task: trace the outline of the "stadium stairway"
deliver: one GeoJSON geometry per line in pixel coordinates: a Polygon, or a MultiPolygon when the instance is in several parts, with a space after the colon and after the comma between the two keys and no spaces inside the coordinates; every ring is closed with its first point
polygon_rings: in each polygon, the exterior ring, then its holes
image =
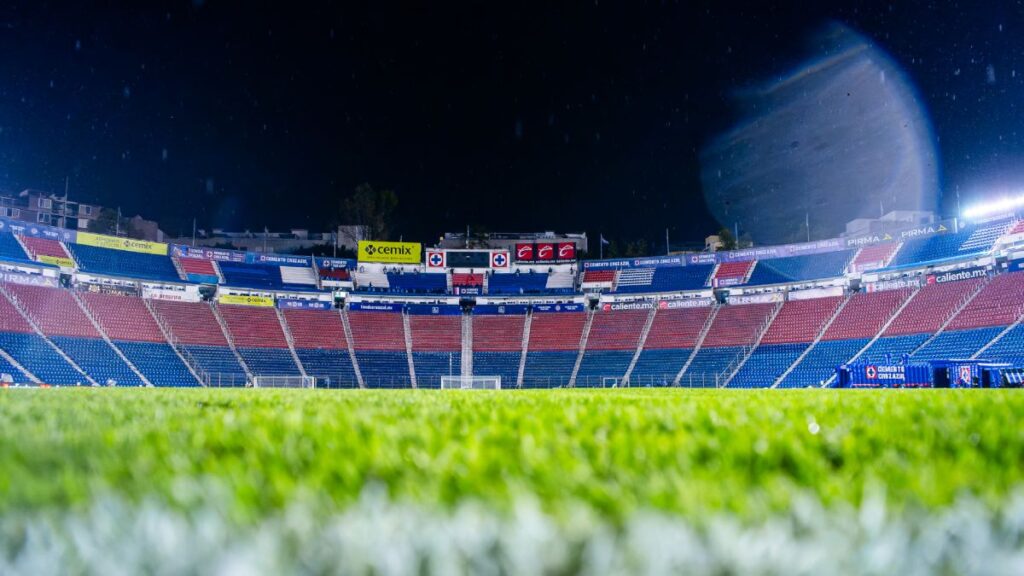
{"type": "Polygon", "coordinates": [[[198,365],[183,352],[183,347],[175,339],[171,331],[162,318],[154,309],[149,299],[141,299],[144,305],[160,330],[165,340],[186,368],[200,385],[204,386],[202,379],[199,374],[198,365]]]}
{"type": "Polygon", "coordinates": [[[307,377],[308,375],[302,362],[296,351],[294,338],[290,331],[287,323],[284,317],[283,312],[280,308],[275,307],[275,312],[290,353],[294,362],[302,377],[307,377]]]}
{"type": "Polygon", "coordinates": [[[712,306],[669,309],[658,309],[644,339],[642,349],[630,374],[630,386],[670,386],[689,357],[703,328],[714,309],[712,306]]]}
{"type": "Polygon", "coordinates": [[[529,314],[511,315],[472,315],[472,338],[473,374],[481,376],[500,376],[502,388],[513,388],[519,386],[521,369],[523,362],[523,341],[529,314]]]}
{"type": "Polygon", "coordinates": [[[254,374],[239,351],[235,343],[230,330],[226,322],[221,314],[218,306],[214,303],[208,303],[211,309],[214,317],[222,332],[227,342],[229,349],[235,357],[245,374],[247,380],[252,381],[254,374]]]}
{"type": "Polygon", "coordinates": [[[76,291],[70,291],[72,297],[78,305],[81,310],[90,321],[103,340],[111,348],[142,382],[145,386],[153,386],[153,384],[111,339],[98,321],[96,317],[76,291]]]}
{"type": "Polygon", "coordinates": [[[550,387],[563,387],[569,384],[580,348],[580,341],[587,316],[585,312],[571,312],[539,313],[534,309],[531,318],[529,328],[525,333],[528,343],[525,349],[525,358],[522,371],[521,382],[523,388],[550,387]]]}
{"type": "Polygon", "coordinates": [[[632,357],[623,377],[624,381],[628,383],[644,348],[645,344],[656,315],[658,311],[656,307],[649,311],[647,318],[641,330],[637,345],[632,357]]]}
{"type": "Polygon", "coordinates": [[[910,353],[912,356],[925,349],[942,336],[946,330],[956,319],[984,289],[986,282],[976,282],[971,285],[973,289],[968,291],[962,298],[954,310],[933,333],[919,345],[910,353]]]}
{"type": "Polygon", "coordinates": [[[340,311],[332,309],[328,311],[295,309],[286,309],[281,312],[287,329],[286,334],[291,337],[296,354],[306,375],[317,379],[316,386],[330,388],[359,386],[350,350],[350,340],[344,325],[344,316],[340,311]]]}
{"type": "Polygon", "coordinates": [[[689,369],[700,350],[717,317],[719,311],[722,307],[719,305],[714,305],[705,323],[700,332],[688,357],[676,375],[673,382],[674,386],[680,386],[684,375],[689,369]]]}
{"type": "Polygon", "coordinates": [[[853,294],[848,294],[837,307],[829,319],[820,329],[811,343],[773,383],[770,388],[777,388],[802,361],[817,347],[824,335],[835,321],[842,313],[845,308],[852,298],[853,294]]]}
{"type": "Polygon", "coordinates": [[[738,363],[735,368],[726,378],[722,386],[727,388],[736,376],[748,362],[760,345],[762,340],[769,331],[785,305],[785,301],[777,305],[771,313],[770,316],[758,333],[748,353],[738,363]]]}
{"type": "Polygon", "coordinates": [[[461,322],[462,326],[461,335],[461,359],[460,366],[462,375],[474,375],[473,367],[474,363],[473,354],[473,317],[467,312],[462,315],[461,322]]]}
{"type": "Polygon", "coordinates": [[[527,358],[532,326],[533,314],[532,310],[528,311],[524,320],[521,347],[521,355],[517,372],[516,385],[517,388],[522,388],[524,381],[524,374],[527,358]]]}
{"type": "Polygon", "coordinates": [[[363,378],[361,369],[358,362],[353,342],[353,335],[349,317],[345,308],[338,311],[342,320],[342,324],[352,367],[356,382],[359,388],[366,388],[365,382],[363,378]]]}
{"type": "Polygon", "coordinates": [[[417,376],[413,356],[413,341],[411,329],[411,323],[408,314],[403,311],[401,315],[403,331],[403,335],[410,380],[410,384],[413,389],[418,388],[417,376]]]}
{"type": "Polygon", "coordinates": [[[580,387],[603,387],[607,381],[620,386],[637,351],[642,332],[651,315],[650,310],[600,310],[594,312],[583,357],[576,375],[575,386],[580,387]]]}
{"type": "Polygon", "coordinates": [[[586,348],[589,335],[593,322],[595,311],[589,309],[586,313],[586,319],[582,330],[578,348],[578,352],[569,380],[569,387],[576,387],[576,381],[579,370],[582,363],[586,348]]]}

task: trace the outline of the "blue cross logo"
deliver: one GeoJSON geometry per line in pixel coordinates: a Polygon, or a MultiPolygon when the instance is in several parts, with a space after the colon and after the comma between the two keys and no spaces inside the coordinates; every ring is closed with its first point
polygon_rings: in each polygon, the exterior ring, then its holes
{"type": "Polygon", "coordinates": [[[430,257],[430,261],[431,265],[436,266],[440,266],[442,263],[442,256],[438,253],[432,253],[430,257]]]}
{"type": "Polygon", "coordinates": [[[495,255],[494,260],[494,264],[499,267],[503,267],[505,264],[505,255],[501,253],[495,255]]]}

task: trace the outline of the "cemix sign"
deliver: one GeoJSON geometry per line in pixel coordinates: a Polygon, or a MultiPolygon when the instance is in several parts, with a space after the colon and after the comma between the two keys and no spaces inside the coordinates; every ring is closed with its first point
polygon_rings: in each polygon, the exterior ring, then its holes
{"type": "Polygon", "coordinates": [[[421,244],[408,242],[366,241],[359,241],[358,246],[358,261],[364,262],[407,264],[419,264],[421,260],[421,244]]]}

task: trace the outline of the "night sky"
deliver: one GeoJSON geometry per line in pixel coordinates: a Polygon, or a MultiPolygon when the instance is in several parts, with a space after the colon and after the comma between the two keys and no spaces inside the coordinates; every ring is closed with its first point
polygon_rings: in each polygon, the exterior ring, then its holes
{"type": "Polygon", "coordinates": [[[324,4],[266,9],[209,1],[80,6],[35,2],[0,8],[0,191],[15,192],[28,188],[62,191],[68,175],[73,198],[113,206],[157,220],[170,235],[190,228],[193,215],[202,225],[239,229],[326,228],[339,199],[363,181],[397,190],[401,202],[398,233],[428,242],[442,232],[476,224],[492,230],[557,230],[661,241],[666,226],[675,240],[697,241],[718,228],[703,203],[698,160],[700,148],[737,119],[731,96],[748,86],[782,76],[810,49],[814,32],[830,21],[847,24],[875,42],[905,69],[933,123],[940,154],[945,211],[953,212],[957,188],[966,202],[990,189],[1024,187],[1024,11],[1019,4],[962,2],[952,7],[857,2],[828,5],[806,2],[750,8],[740,3],[524,3],[324,4]]]}

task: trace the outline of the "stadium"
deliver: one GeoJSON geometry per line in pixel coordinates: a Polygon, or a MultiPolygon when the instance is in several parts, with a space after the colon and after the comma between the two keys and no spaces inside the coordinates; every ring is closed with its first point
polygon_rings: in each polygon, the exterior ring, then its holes
{"type": "Polygon", "coordinates": [[[492,388],[635,387],[780,388],[837,386],[837,366],[872,366],[853,386],[1004,387],[1021,383],[1024,293],[1021,252],[1024,241],[1024,222],[1012,213],[975,223],[938,222],[878,238],[851,237],[743,250],[622,260],[576,260],[573,242],[518,242],[512,250],[423,249],[418,243],[362,242],[362,261],[217,250],[122,239],[0,220],[3,309],[3,380],[9,384],[150,386],[384,388],[488,387],[492,388]],[[903,369],[897,377],[878,378],[877,366],[928,366],[920,375],[903,369]]]}
{"type": "Polygon", "coordinates": [[[331,2],[249,4],[174,0],[130,5],[31,3],[0,7],[0,280],[0,575],[650,575],[1024,575],[1024,206],[1021,14],[1004,6],[698,3],[399,4],[331,2]]]}

